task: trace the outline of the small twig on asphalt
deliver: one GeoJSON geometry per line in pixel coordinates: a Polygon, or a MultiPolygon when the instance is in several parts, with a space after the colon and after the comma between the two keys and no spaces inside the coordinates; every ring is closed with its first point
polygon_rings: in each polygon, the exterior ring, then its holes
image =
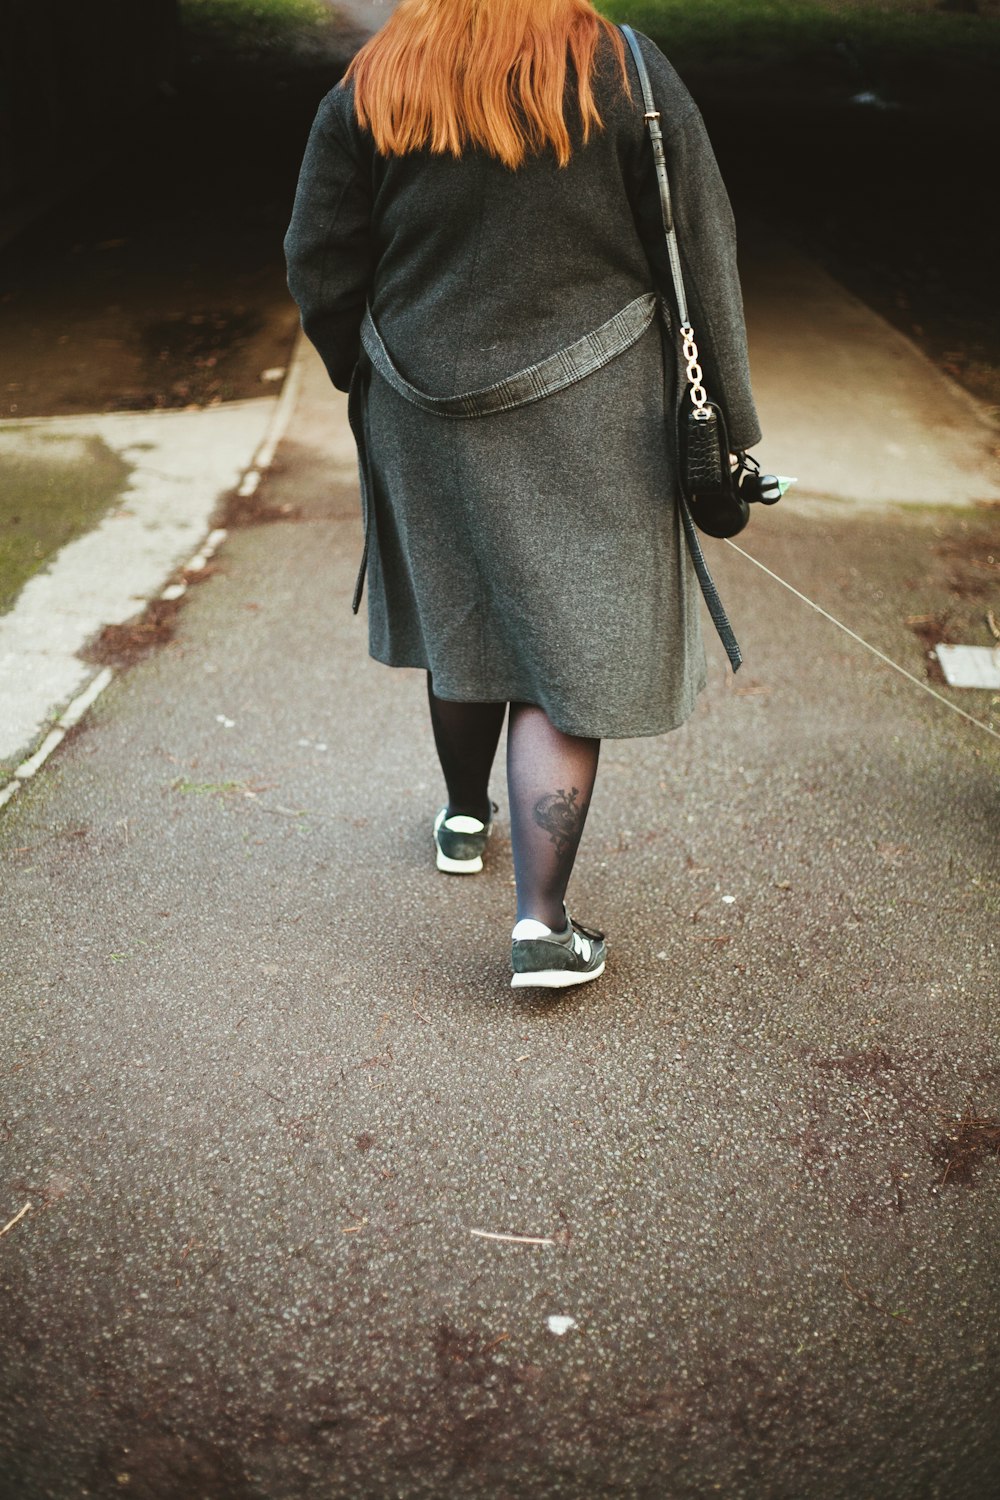
{"type": "Polygon", "coordinates": [[[30,1200],[24,1206],[0,1231],[0,1237],[5,1235],[25,1216],[32,1206],[30,1200]]]}
{"type": "Polygon", "coordinates": [[[853,1294],[874,1310],[892,1318],[896,1321],[913,1325],[914,1319],[900,1312],[894,1312],[882,1306],[866,1291],[851,1284],[846,1273],[842,1273],[842,1277],[845,1287],[853,1294]]]}
{"type": "Polygon", "coordinates": [[[986,613],[986,622],[992,634],[997,641],[1000,642],[1000,625],[993,611],[990,608],[986,613]]]}
{"type": "Polygon", "coordinates": [[[507,1331],[483,1347],[481,1353],[485,1354],[493,1350],[496,1346],[510,1338],[510,1334],[507,1331]]]}
{"type": "Polygon", "coordinates": [[[416,1016],[421,1020],[425,1022],[429,1022],[429,1017],[422,1012],[417,1006],[416,1001],[423,988],[426,976],[422,975],[416,989],[411,997],[411,1006],[416,1016]]]}
{"type": "Polygon", "coordinates": [[[475,1236],[491,1240],[522,1244],[545,1245],[555,1245],[556,1241],[550,1237],[528,1236],[484,1231],[477,1229],[471,1229],[470,1233],[475,1236]]]}
{"type": "Polygon", "coordinates": [[[264,1088],[252,1080],[249,1086],[275,1102],[286,1104],[290,1102],[285,1099],[264,1088]]]}

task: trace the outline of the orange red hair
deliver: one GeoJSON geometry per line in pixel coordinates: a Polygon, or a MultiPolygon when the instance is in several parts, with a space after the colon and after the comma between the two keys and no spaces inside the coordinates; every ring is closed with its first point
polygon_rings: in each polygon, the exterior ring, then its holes
{"type": "Polygon", "coordinates": [[[573,146],[565,115],[567,72],[572,62],[584,142],[602,123],[591,87],[601,33],[610,37],[628,91],[623,42],[620,33],[585,0],[402,0],[389,21],[356,55],[345,76],[353,81],[356,116],[370,131],[381,154],[402,155],[421,149],[460,156],[468,146],[482,148],[515,170],[528,155],[551,147],[561,167],[569,162],[573,146]]]}

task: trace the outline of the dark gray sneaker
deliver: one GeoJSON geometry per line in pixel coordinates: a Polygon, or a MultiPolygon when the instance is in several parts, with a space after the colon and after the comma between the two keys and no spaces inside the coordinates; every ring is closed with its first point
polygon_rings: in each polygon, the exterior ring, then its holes
{"type": "Polygon", "coordinates": [[[564,988],[596,979],[604,972],[606,957],[606,943],[603,933],[583,927],[567,916],[567,927],[563,933],[557,934],[540,922],[525,918],[517,923],[512,932],[512,987],[564,988]]]}
{"type": "Polygon", "coordinates": [[[448,819],[446,806],[440,810],[434,822],[434,835],[437,868],[444,873],[466,875],[482,872],[483,866],[483,853],[493,828],[493,814],[497,809],[493,803],[490,818],[485,824],[477,819],[459,814],[448,819]]]}

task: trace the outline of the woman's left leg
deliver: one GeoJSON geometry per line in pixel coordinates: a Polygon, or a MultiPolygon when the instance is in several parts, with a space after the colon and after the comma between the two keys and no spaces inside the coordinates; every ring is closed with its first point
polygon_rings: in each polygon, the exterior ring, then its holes
{"type": "Polygon", "coordinates": [[[436,747],[448,793],[447,818],[466,817],[485,823],[490,821],[492,806],[489,795],[489,780],[507,707],[506,702],[462,703],[440,699],[434,694],[432,678],[428,671],[427,678],[429,707],[436,747]]]}

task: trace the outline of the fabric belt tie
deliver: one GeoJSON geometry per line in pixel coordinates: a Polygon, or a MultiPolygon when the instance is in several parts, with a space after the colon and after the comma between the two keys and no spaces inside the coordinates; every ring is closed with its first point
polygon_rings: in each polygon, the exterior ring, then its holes
{"type": "Polygon", "coordinates": [[[403,397],[426,412],[449,418],[479,418],[514,410],[560,391],[600,369],[636,343],[654,320],[658,299],[653,292],[637,298],[600,327],[542,361],[488,387],[450,397],[428,396],[409,383],[397,370],[367,309],[361,328],[361,342],[375,370],[403,397]]]}
{"type": "MultiPolygon", "coordinates": [[[[374,370],[402,397],[425,412],[442,417],[463,419],[487,417],[511,411],[548,397],[595,373],[637,343],[652,323],[661,299],[652,291],[637,298],[601,326],[543,360],[488,387],[449,397],[427,395],[407,381],[395,366],[374,323],[370,309],[366,309],[360,332],[361,344],[374,370]]],[[[705,559],[686,498],[680,490],[679,501],[684,532],[704,600],[734,672],[742,662],[741,652],[705,559]]],[[[364,557],[355,592],[354,609],[359,607],[367,556],[367,537],[364,557]]]]}

